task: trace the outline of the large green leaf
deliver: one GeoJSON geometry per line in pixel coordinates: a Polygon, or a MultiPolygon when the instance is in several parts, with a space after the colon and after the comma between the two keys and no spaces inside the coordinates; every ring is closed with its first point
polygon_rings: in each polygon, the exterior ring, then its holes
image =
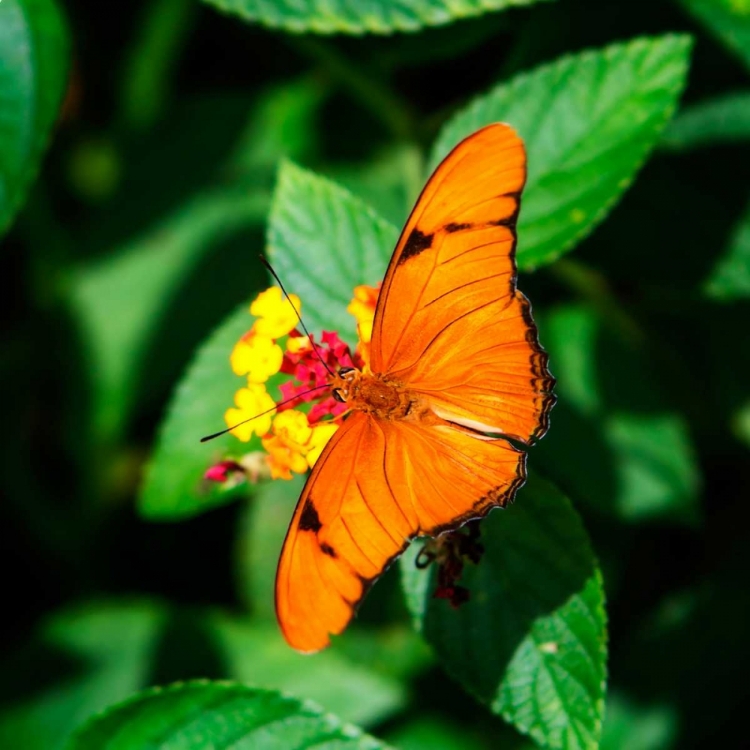
{"type": "MultiPolygon", "coordinates": [[[[148,364],[145,360],[160,319],[181,286],[200,260],[222,241],[248,227],[261,224],[269,201],[263,193],[250,194],[244,191],[218,191],[197,198],[149,232],[96,264],[88,264],[75,271],[70,278],[69,294],[73,311],[79,321],[88,363],[87,370],[93,377],[94,427],[98,438],[116,436],[122,430],[136,392],[136,384],[148,364]]],[[[197,428],[206,431],[209,421],[197,428]]],[[[212,414],[215,421],[220,414],[212,414]]]]}
{"type": "Polygon", "coordinates": [[[431,598],[435,577],[415,568],[415,559],[420,544],[413,544],[401,564],[408,604],[426,639],[432,644],[447,670],[471,693],[544,746],[562,748],[597,748],[604,707],[604,684],[606,669],[606,626],[602,580],[584,528],[568,500],[550,484],[532,476],[510,509],[493,512],[482,524],[483,557],[479,565],[467,567],[462,582],[472,594],[469,602],[455,611],[444,601],[431,598]]]}
{"type": "Polygon", "coordinates": [[[682,417],[671,408],[659,388],[650,357],[641,345],[627,341],[619,330],[605,325],[591,309],[583,306],[563,306],[546,313],[537,309],[537,317],[556,377],[558,399],[550,432],[533,451],[533,458],[544,471],[571,495],[606,513],[631,522],[660,517],[693,524],[699,515],[698,496],[699,480],[687,426],[682,417]]]}
{"type": "Polygon", "coordinates": [[[750,2],[746,0],[678,0],[686,8],[710,30],[726,47],[732,51],[750,68],[750,2]]]}
{"type": "Polygon", "coordinates": [[[750,297],[750,208],[748,208],[735,229],[723,254],[711,273],[706,283],[706,292],[710,297],[720,300],[729,301],[750,297]]]}
{"type": "Polygon", "coordinates": [[[668,35],[641,39],[567,57],[517,77],[473,101],[446,124],[436,142],[431,161],[433,168],[461,139],[487,124],[501,120],[512,125],[524,139],[528,154],[528,178],[522,202],[519,225],[518,265],[527,270],[549,262],[574,246],[600,222],[633,179],[674,110],[685,81],[691,39],[685,36],[668,35]]]}
{"type": "Polygon", "coordinates": [[[184,750],[233,750],[244,748],[258,750],[284,748],[290,750],[314,747],[324,750],[377,750],[386,746],[364,734],[354,726],[345,724],[331,714],[326,714],[312,703],[304,702],[273,692],[235,684],[201,681],[148,690],[105,712],[84,725],[67,746],[68,750],[143,750],[148,747],[167,747],[184,750]]]}
{"type": "Polygon", "coordinates": [[[7,696],[0,711],[0,747],[30,750],[58,750],[76,726],[92,714],[146,686],[153,667],[154,646],[166,620],[166,612],[163,607],[144,602],[130,602],[115,604],[90,604],[59,613],[44,624],[28,645],[17,652],[12,662],[3,664],[2,693],[7,696]]]}
{"type": "Polygon", "coordinates": [[[55,0],[4,0],[0,6],[0,236],[4,233],[22,202],[29,186],[37,171],[64,93],[67,78],[69,42],[66,25],[55,0]]]}
{"type": "Polygon", "coordinates": [[[360,0],[354,3],[343,0],[276,0],[272,3],[265,0],[204,0],[224,11],[235,14],[247,20],[296,33],[311,32],[325,34],[337,33],[356,34],[370,33],[388,34],[398,31],[416,31],[425,27],[447,24],[459,19],[470,17],[514,6],[528,5],[539,0],[360,0]]]}
{"type": "Polygon", "coordinates": [[[743,91],[724,95],[699,102],[680,110],[667,127],[661,142],[662,147],[677,150],[684,150],[696,147],[724,143],[742,142],[750,140],[750,92],[743,91]]]}
{"type": "Polygon", "coordinates": [[[345,312],[355,286],[362,284],[374,285],[381,280],[398,236],[396,228],[382,219],[361,201],[334,183],[296,166],[286,161],[281,167],[269,219],[268,238],[268,256],[289,292],[301,297],[303,318],[311,331],[338,330],[351,344],[356,340],[355,319],[345,312]]]}

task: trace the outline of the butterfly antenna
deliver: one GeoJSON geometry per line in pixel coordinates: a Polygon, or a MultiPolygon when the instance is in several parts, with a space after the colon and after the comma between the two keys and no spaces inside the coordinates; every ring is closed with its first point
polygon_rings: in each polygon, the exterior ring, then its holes
{"type": "Polygon", "coordinates": [[[259,256],[261,261],[267,268],[280,287],[284,295],[289,302],[293,309],[303,330],[310,341],[313,351],[331,377],[335,377],[335,373],[330,368],[320,354],[316,346],[313,342],[311,335],[304,323],[299,312],[276,272],[265,257],[259,256]]]}
{"type": "Polygon", "coordinates": [[[277,404],[273,407],[218,432],[205,436],[200,439],[201,444],[207,442],[223,435],[246,423],[272,412],[283,406],[308,394],[323,388],[328,388],[329,384],[322,384],[296,395],[277,404]]]}

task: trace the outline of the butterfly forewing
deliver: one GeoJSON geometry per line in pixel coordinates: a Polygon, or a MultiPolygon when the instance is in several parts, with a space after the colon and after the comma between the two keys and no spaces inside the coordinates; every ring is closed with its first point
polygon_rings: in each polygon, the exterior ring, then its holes
{"type": "Polygon", "coordinates": [[[527,299],[516,289],[515,226],[527,169],[523,142],[509,126],[498,124],[486,127],[460,143],[439,166],[425,188],[404,229],[386,274],[374,322],[371,352],[373,371],[394,377],[427,397],[438,414],[485,431],[501,433],[525,442],[544,434],[553,383],[546,366],[547,359],[538,342],[527,299]]]}

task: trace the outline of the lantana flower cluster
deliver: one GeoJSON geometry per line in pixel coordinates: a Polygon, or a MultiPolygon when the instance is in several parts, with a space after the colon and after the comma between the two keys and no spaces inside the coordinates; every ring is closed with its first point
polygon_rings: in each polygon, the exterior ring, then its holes
{"type": "Polygon", "coordinates": [[[253,482],[262,476],[291,479],[293,474],[302,474],[312,467],[327,443],[338,428],[347,409],[347,405],[334,400],[328,387],[330,374],[344,367],[368,368],[370,342],[378,289],[359,285],[347,309],[357,320],[358,344],[354,354],[336,332],[323,332],[319,342],[299,330],[300,299],[292,293],[287,300],[279,287],[272,287],[260,293],[250,306],[250,314],[256,317],[253,325],[234,346],[230,356],[230,364],[235,374],[246,378],[246,383],[235,393],[234,406],[225,412],[225,422],[239,441],[248,442],[255,435],[261,438],[263,451],[250,453],[237,459],[229,458],[209,468],[204,476],[209,480],[235,483],[246,478],[253,482]],[[268,390],[269,379],[280,373],[288,375],[290,379],[277,386],[280,396],[276,402],[268,390]]]}

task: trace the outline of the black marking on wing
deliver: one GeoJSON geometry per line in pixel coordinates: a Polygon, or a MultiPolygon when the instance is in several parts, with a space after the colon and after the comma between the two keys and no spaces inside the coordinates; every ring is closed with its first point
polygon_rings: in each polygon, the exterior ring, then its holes
{"type": "Polygon", "coordinates": [[[333,547],[331,547],[328,543],[324,542],[320,544],[320,548],[323,553],[324,554],[334,559],[336,559],[338,556],[336,552],[333,547]]]}
{"type": "Polygon", "coordinates": [[[414,227],[405,244],[398,262],[400,264],[430,248],[432,245],[434,234],[425,234],[418,229],[414,227]]]}
{"type": "Polygon", "coordinates": [[[311,531],[316,534],[322,527],[318,513],[312,501],[312,498],[308,497],[306,501],[300,516],[299,527],[298,527],[300,531],[311,531]]]}
{"type": "Polygon", "coordinates": [[[460,231],[471,228],[474,226],[472,223],[464,223],[450,222],[443,227],[448,233],[452,233],[460,231]]]}

